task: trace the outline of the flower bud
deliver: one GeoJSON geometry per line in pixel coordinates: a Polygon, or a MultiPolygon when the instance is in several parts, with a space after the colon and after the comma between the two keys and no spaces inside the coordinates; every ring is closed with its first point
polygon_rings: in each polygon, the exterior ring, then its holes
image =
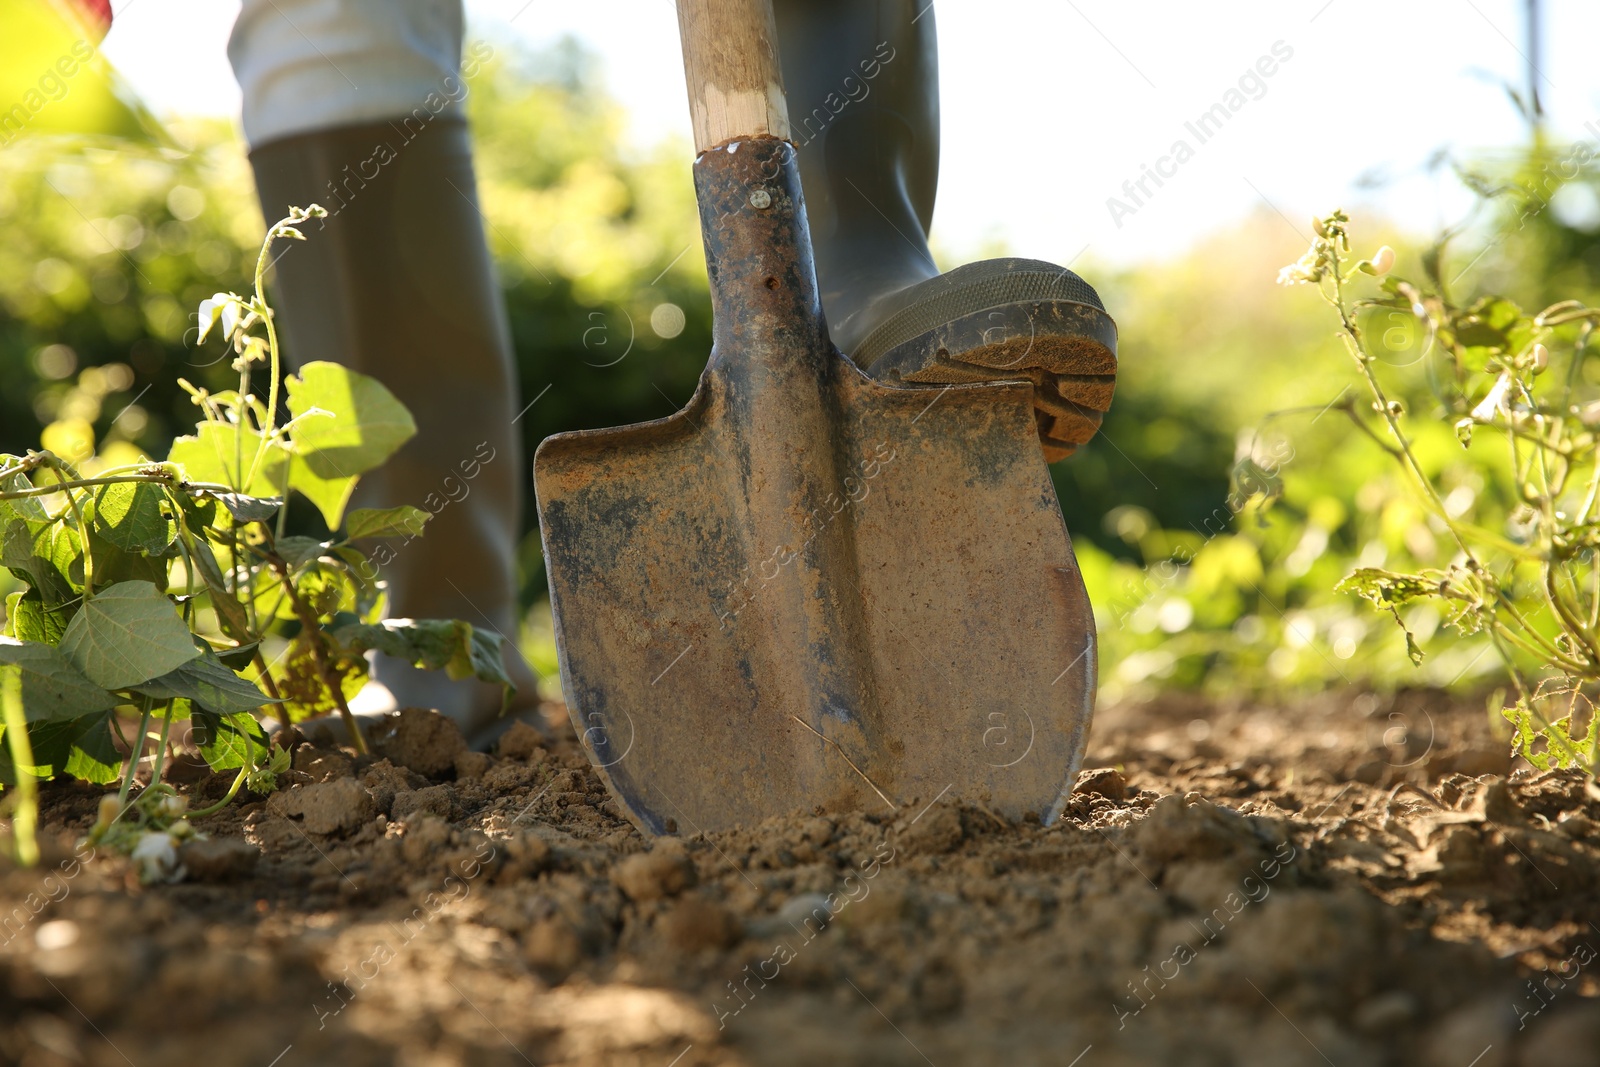
{"type": "Polygon", "coordinates": [[[1385,245],[1380,247],[1371,260],[1375,275],[1385,274],[1393,268],[1395,260],[1395,253],[1391,246],[1385,245]]]}
{"type": "Polygon", "coordinates": [[[101,797],[98,805],[95,829],[102,831],[111,826],[122,810],[122,804],[117,794],[111,793],[101,797]]]}
{"type": "Polygon", "coordinates": [[[1531,364],[1532,370],[1535,375],[1541,374],[1549,365],[1549,351],[1543,343],[1536,343],[1533,347],[1531,357],[1531,364]]]}

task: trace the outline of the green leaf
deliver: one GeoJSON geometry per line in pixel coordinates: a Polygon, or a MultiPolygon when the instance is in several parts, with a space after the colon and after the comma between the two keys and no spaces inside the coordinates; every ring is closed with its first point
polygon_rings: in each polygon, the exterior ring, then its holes
{"type": "Polygon", "coordinates": [[[232,670],[237,671],[245,670],[253,663],[255,655],[259,647],[257,642],[251,642],[234,647],[215,650],[216,654],[223,664],[232,670]]]}
{"type": "MultiPolygon", "coordinates": [[[[0,501],[0,522],[9,514],[26,521],[36,523],[48,521],[48,514],[37,497],[25,497],[0,501]]],[[[0,478],[0,492],[15,492],[28,490],[37,487],[25,473],[17,472],[0,478]]],[[[5,456],[0,458],[0,465],[11,465],[18,457],[5,456]]]]}
{"type": "Polygon", "coordinates": [[[193,545],[192,559],[210,595],[211,605],[217,617],[219,627],[228,637],[241,642],[252,640],[248,615],[244,607],[228,590],[219,565],[210,545],[201,537],[195,537],[193,545]]]}
{"type": "Polygon", "coordinates": [[[197,537],[203,537],[205,531],[216,526],[219,512],[218,504],[214,497],[201,493],[178,492],[177,496],[181,504],[186,524],[190,532],[197,537]]]}
{"type": "Polygon", "coordinates": [[[1515,705],[1501,710],[1501,715],[1513,726],[1512,755],[1522,757],[1540,771],[1578,767],[1592,775],[1596,769],[1596,761],[1600,756],[1600,711],[1591,709],[1587,733],[1582,739],[1570,736],[1571,719],[1568,715],[1547,724],[1542,724],[1522,700],[1515,705]],[[1545,742],[1542,750],[1536,747],[1540,739],[1545,742]]]}
{"type": "MultiPolygon", "coordinates": [[[[168,579],[168,560],[162,556],[153,556],[134,551],[129,551],[103,540],[91,525],[90,541],[95,569],[94,580],[97,588],[106,587],[120,582],[133,581],[146,581],[165,591],[168,579]]],[[[75,580],[81,580],[81,567],[73,576],[75,580]]]]}
{"type": "Polygon", "coordinates": [[[84,508],[86,521],[100,538],[126,552],[136,552],[151,556],[162,556],[172,547],[177,535],[177,523],[163,511],[163,505],[170,505],[161,486],[148,482],[117,482],[95,488],[84,508]]]}
{"type": "Polygon", "coordinates": [[[195,742],[207,764],[216,772],[256,766],[269,753],[266,735],[259,723],[252,715],[242,712],[229,715],[221,715],[202,709],[195,709],[190,717],[195,742]]]}
{"type": "Polygon", "coordinates": [[[277,702],[265,694],[252,682],[241,677],[222,663],[214,652],[204,651],[197,657],[161,676],[130,687],[135,691],[162,701],[186,698],[205,710],[225,715],[252,711],[264,705],[277,702]]]}
{"type": "Polygon", "coordinates": [[[380,466],[416,433],[415,423],[407,409],[377,380],[335,363],[319,361],[306,364],[298,375],[287,378],[288,407],[297,421],[291,431],[292,450],[304,459],[311,472],[323,479],[350,478],[380,466]],[[313,411],[329,413],[316,416],[313,411]]]}
{"type": "Polygon", "coordinates": [[[36,589],[28,589],[22,592],[14,593],[7,599],[6,609],[9,618],[13,636],[20,639],[58,645],[72,614],[76,609],[76,603],[69,609],[48,610],[36,589]]]}
{"type": "Polygon", "coordinates": [[[1420,575],[1406,574],[1375,568],[1358,568],[1335,586],[1335,592],[1351,592],[1370,600],[1379,607],[1388,607],[1439,594],[1439,582],[1420,575]]]}
{"type": "Polygon", "coordinates": [[[410,538],[420,536],[427,521],[433,517],[429,511],[410,505],[401,505],[396,507],[381,509],[356,509],[348,515],[346,523],[347,536],[351,539],[404,536],[410,538]]]}
{"type": "Polygon", "coordinates": [[[305,536],[289,536],[277,540],[274,544],[275,550],[292,569],[319,557],[330,548],[331,543],[305,536]]]}
{"type": "Polygon", "coordinates": [[[82,591],[83,563],[80,538],[77,531],[60,522],[30,527],[15,521],[5,532],[5,562],[15,575],[38,590],[45,604],[53,609],[77,599],[82,591]]]}
{"type": "Polygon", "coordinates": [[[72,741],[62,770],[70,776],[89,783],[105,784],[117,781],[120,776],[122,757],[114,743],[110,726],[112,711],[76,720],[82,727],[72,741]]]}
{"type": "Polygon", "coordinates": [[[238,522],[265,521],[271,519],[282,505],[282,499],[276,496],[266,497],[251,496],[235,493],[218,493],[206,493],[207,497],[217,500],[238,522]]]}
{"type": "Polygon", "coordinates": [[[462,620],[425,620],[392,619],[374,624],[353,624],[340,628],[333,637],[348,649],[363,651],[374,649],[425,669],[444,669],[449,677],[457,680],[471,676],[511,687],[513,683],[505,672],[502,657],[503,640],[500,635],[479,630],[462,620]]]}
{"type": "Polygon", "coordinates": [[[164,675],[201,654],[173,603],[148,582],[131,581],[110,586],[85,603],[68,626],[61,643],[61,650],[86,676],[106,689],[121,689],[164,675]]]}
{"type": "Polygon", "coordinates": [[[318,562],[296,577],[295,585],[300,596],[321,619],[330,620],[340,612],[356,612],[357,581],[342,565],[318,562]]]}
{"type": "MultiPolygon", "coordinates": [[[[321,677],[306,632],[302,632],[291,641],[288,653],[279,661],[281,665],[275,675],[278,679],[278,690],[285,700],[293,722],[335,711],[336,701],[321,677]]],[[[330,656],[332,669],[337,676],[341,693],[348,702],[368,680],[368,664],[360,654],[336,653],[330,656]]]]}
{"type": "Polygon", "coordinates": [[[28,721],[41,721],[69,719],[113,708],[119,699],[88,679],[56,648],[46,644],[0,636],[0,664],[16,667],[21,673],[23,710],[28,721]]]}
{"type": "Polygon", "coordinates": [[[378,567],[359,548],[346,544],[332,549],[334,556],[341,561],[354,587],[355,593],[355,612],[363,622],[376,622],[378,617],[376,610],[380,602],[382,591],[378,579],[378,567]]]}
{"type": "Polygon", "coordinates": [[[302,456],[293,455],[290,464],[290,487],[303,496],[318,508],[330,530],[338,530],[358,480],[358,476],[323,478],[314,472],[302,456]]]}
{"type": "Polygon", "coordinates": [[[1470,348],[1483,348],[1495,351],[1504,351],[1509,343],[1504,333],[1479,320],[1468,319],[1459,324],[1456,329],[1456,339],[1462,346],[1470,348]]]}
{"type": "MultiPolygon", "coordinates": [[[[112,711],[106,711],[68,720],[54,720],[29,723],[27,732],[35,763],[34,776],[48,778],[65,773],[96,783],[110,783],[118,778],[122,760],[112,740],[110,726],[112,711]]],[[[16,784],[17,768],[12,764],[9,746],[0,746],[0,783],[10,786],[16,784]]]]}
{"type": "Polygon", "coordinates": [[[272,443],[255,477],[247,487],[241,483],[251,464],[261,439],[259,432],[246,430],[241,443],[239,428],[231,424],[209,421],[199,424],[196,435],[174,439],[167,460],[182,465],[188,480],[228,485],[235,491],[253,497],[268,498],[277,495],[289,457],[281,444],[272,443]],[[242,449],[242,471],[239,453],[242,449]]]}

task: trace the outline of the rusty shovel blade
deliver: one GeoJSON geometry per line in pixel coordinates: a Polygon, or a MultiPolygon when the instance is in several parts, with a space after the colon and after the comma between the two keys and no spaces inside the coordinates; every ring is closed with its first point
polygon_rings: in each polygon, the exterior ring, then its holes
{"type": "Polygon", "coordinates": [[[649,834],[712,831],[798,810],[885,809],[959,793],[1013,819],[1058,817],[1081,760],[1097,685],[1093,616],[1040,447],[1027,384],[890,387],[866,377],[829,342],[823,321],[792,146],[759,137],[706,151],[695,164],[716,334],[711,359],[687,408],[659,422],[552,436],[536,452],[535,482],[563,682],[574,727],[611,792],[636,824],[649,834]]]}

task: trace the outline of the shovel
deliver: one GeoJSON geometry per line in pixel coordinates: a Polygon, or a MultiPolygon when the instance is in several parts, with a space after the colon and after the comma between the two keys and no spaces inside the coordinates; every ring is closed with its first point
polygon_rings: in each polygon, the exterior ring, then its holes
{"type": "Polygon", "coordinates": [[[1097,682],[1094,619],[1042,453],[1028,383],[890,387],[866,376],[831,344],[823,317],[767,0],[679,0],[678,9],[696,145],[695,179],[714,315],[714,349],[688,406],[664,419],[626,427],[552,435],[537,449],[534,476],[563,686],[574,726],[611,795],[646,834],[715,831],[788,813],[907,809],[959,794],[1011,820],[1056,820],[1082,760],[1097,682]]]}

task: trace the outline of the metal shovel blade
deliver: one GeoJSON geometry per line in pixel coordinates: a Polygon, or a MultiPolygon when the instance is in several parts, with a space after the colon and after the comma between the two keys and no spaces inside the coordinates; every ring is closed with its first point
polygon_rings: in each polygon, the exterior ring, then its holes
{"type": "Polygon", "coordinates": [[[1097,684],[1093,617],[1039,444],[1028,385],[1010,383],[914,388],[885,386],[865,376],[827,341],[792,148],[779,139],[759,138],[705,152],[695,165],[716,322],[713,355],[687,408],[656,423],[552,436],[537,450],[535,481],[563,681],[575,728],[612,793],[639,827],[649,833],[711,831],[800,810],[886,809],[952,791],[1013,819],[1057,817],[1081,761],[1097,684]]]}

